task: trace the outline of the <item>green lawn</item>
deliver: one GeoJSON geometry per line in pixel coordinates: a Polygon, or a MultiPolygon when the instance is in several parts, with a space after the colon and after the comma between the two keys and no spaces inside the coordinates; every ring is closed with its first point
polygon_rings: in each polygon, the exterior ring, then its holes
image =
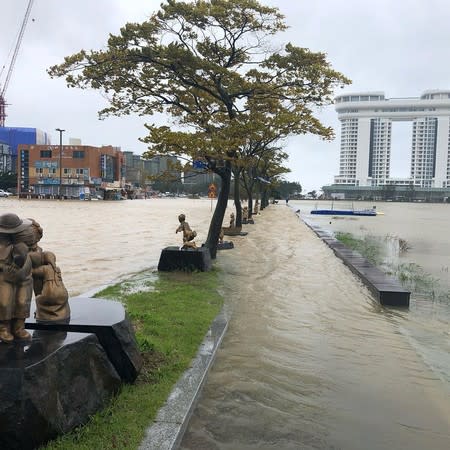
{"type": "Polygon", "coordinates": [[[218,292],[218,273],[214,270],[210,272],[199,272],[145,273],[99,292],[96,297],[119,300],[123,303],[134,326],[138,343],[143,356],[144,366],[134,385],[124,385],[121,391],[104,410],[93,416],[87,424],[49,443],[44,449],[50,450],[91,449],[136,449],[142,441],[145,431],[168,396],[174,384],[189,366],[199,347],[211,323],[221,309],[222,299],[218,292]]]}

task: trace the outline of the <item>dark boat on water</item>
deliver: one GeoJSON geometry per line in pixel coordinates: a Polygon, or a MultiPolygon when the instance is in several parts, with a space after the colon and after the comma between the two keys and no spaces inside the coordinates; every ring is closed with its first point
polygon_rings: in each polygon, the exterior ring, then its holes
{"type": "Polygon", "coordinates": [[[377,212],[376,211],[371,209],[363,210],[345,210],[323,209],[316,209],[318,210],[313,210],[312,209],[311,214],[323,215],[338,215],[361,216],[376,216],[377,212]]]}
{"type": "Polygon", "coordinates": [[[363,209],[354,209],[353,207],[349,209],[334,209],[332,205],[331,209],[316,209],[311,211],[311,214],[320,215],[330,215],[361,216],[376,216],[377,214],[376,207],[369,208],[363,209]]]}

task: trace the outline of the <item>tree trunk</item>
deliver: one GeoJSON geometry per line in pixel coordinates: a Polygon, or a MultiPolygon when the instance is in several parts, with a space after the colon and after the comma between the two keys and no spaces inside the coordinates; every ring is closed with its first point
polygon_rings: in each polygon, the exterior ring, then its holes
{"type": "Polygon", "coordinates": [[[261,209],[263,209],[268,205],[267,196],[267,189],[263,189],[263,191],[261,197],[261,209]]]}
{"type": "Polygon", "coordinates": [[[262,209],[261,208],[260,195],[260,186],[258,182],[256,182],[255,185],[255,207],[257,202],[258,204],[258,210],[262,209]]]}
{"type": "Polygon", "coordinates": [[[241,227],[242,225],[242,208],[240,198],[240,170],[235,170],[237,171],[233,171],[234,177],[234,200],[236,212],[236,216],[235,225],[237,227],[241,227]]]}
{"type": "Polygon", "coordinates": [[[212,260],[216,258],[219,236],[228,202],[231,184],[231,165],[230,161],[225,161],[225,167],[220,170],[214,171],[221,177],[221,186],[213,216],[211,220],[207,238],[205,244],[205,246],[209,249],[212,260]]]}

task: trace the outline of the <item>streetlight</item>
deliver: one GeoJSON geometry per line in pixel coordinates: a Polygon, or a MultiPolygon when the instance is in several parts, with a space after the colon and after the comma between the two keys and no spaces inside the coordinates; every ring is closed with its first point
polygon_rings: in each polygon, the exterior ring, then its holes
{"type": "Polygon", "coordinates": [[[59,199],[63,198],[62,197],[62,133],[67,130],[57,128],[56,131],[58,131],[60,135],[59,154],[59,190],[58,195],[59,193],[59,199]]]}

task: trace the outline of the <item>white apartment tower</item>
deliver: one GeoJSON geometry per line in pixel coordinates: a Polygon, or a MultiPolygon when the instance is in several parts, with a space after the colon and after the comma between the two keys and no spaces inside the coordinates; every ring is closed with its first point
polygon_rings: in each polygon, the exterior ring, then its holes
{"type": "Polygon", "coordinates": [[[370,92],[347,94],[336,97],[335,106],[341,125],[341,142],[339,175],[335,177],[335,184],[354,186],[409,185],[426,188],[446,188],[450,186],[450,90],[430,90],[423,93],[420,98],[412,98],[386,99],[383,92],[370,92]],[[390,178],[390,169],[392,124],[396,121],[405,121],[412,122],[412,144],[410,158],[410,176],[406,178],[390,178]]]}

